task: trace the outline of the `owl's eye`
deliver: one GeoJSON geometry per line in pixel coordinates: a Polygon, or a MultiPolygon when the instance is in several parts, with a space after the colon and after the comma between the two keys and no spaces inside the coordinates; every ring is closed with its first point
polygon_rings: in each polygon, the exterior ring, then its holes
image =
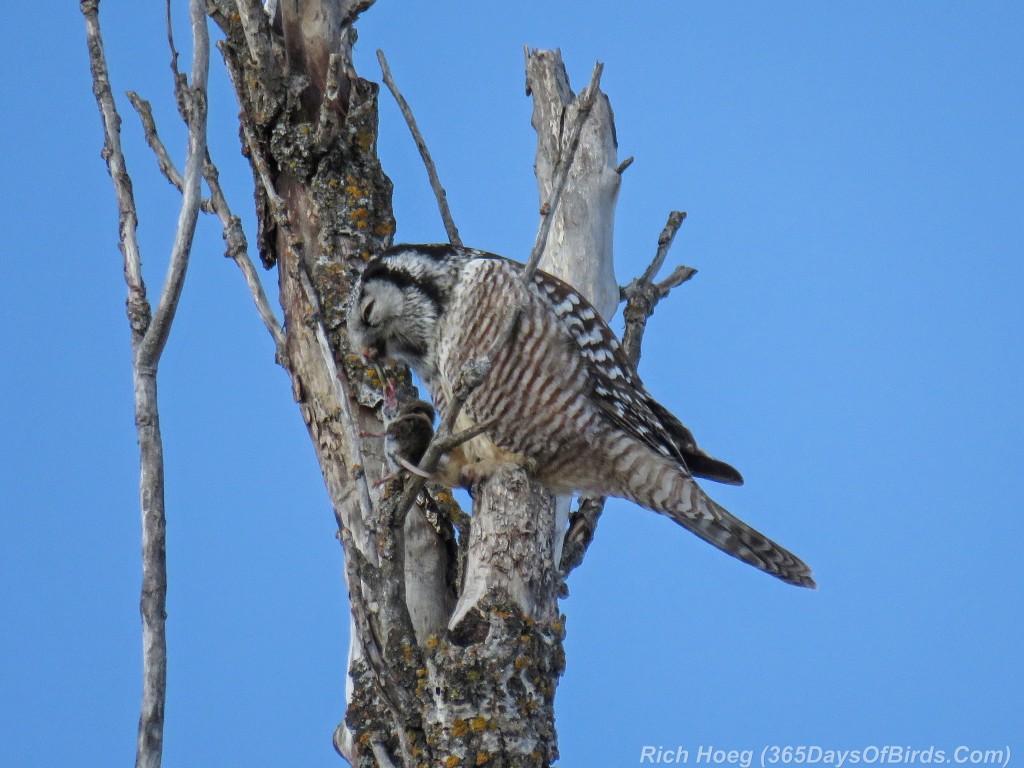
{"type": "Polygon", "coordinates": [[[371,320],[371,313],[375,303],[374,298],[369,298],[365,303],[361,311],[361,317],[363,322],[368,326],[372,325],[371,320]]]}

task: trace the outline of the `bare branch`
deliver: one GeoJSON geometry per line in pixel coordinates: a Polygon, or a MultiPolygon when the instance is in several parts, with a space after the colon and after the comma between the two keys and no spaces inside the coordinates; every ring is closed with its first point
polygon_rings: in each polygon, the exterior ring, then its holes
{"type": "Polygon", "coordinates": [[[104,132],[104,145],[102,153],[114,186],[119,213],[120,247],[123,253],[125,277],[129,292],[128,309],[133,335],[133,346],[141,338],[149,324],[150,312],[141,271],[141,258],[137,236],[138,216],[131,183],[120,141],[120,128],[121,122],[112,93],[98,17],[98,0],[82,0],[80,6],[85,19],[94,93],[100,111],[104,132]]]}
{"type": "Polygon", "coordinates": [[[236,263],[243,275],[259,315],[275,343],[278,361],[283,363],[285,355],[285,333],[271,306],[256,269],[248,253],[246,240],[240,218],[232,214],[219,183],[219,173],[208,152],[203,174],[211,191],[211,203],[222,224],[222,232],[226,247],[226,255],[236,263]]]}
{"type": "Polygon", "coordinates": [[[442,220],[450,243],[456,246],[462,246],[463,244],[449,208],[445,190],[441,184],[436,167],[430,154],[424,138],[418,127],[410,106],[399,90],[393,78],[383,51],[378,49],[377,56],[382,72],[383,80],[393,95],[405,119],[419,151],[428,175],[431,187],[435,195],[442,220]]]}
{"type": "Polygon", "coordinates": [[[484,433],[499,420],[498,417],[493,417],[454,434],[445,440],[439,441],[439,448],[444,453],[448,452],[462,444],[484,433]]]}
{"type": "Polygon", "coordinates": [[[189,137],[183,183],[183,199],[168,271],[152,321],[137,351],[140,361],[146,365],[156,365],[166,342],[182,289],[190,255],[201,201],[201,182],[206,153],[207,84],[209,65],[209,39],[204,1],[190,0],[190,11],[193,40],[192,83],[189,89],[190,112],[189,117],[189,137]]]}
{"type": "Polygon", "coordinates": [[[669,215],[666,225],[658,239],[658,248],[655,256],[651,263],[640,278],[641,282],[650,283],[654,280],[661,268],[677,232],[686,217],[686,212],[672,211],[669,215]]]}
{"type": "MultiPolygon", "coordinates": [[[[143,627],[143,688],[138,729],[136,768],[159,768],[161,762],[166,692],[166,524],[164,494],[164,469],[156,384],[156,371],[180,295],[201,200],[200,179],[206,150],[205,93],[209,54],[205,8],[201,0],[190,0],[190,13],[195,41],[193,57],[193,107],[189,127],[189,151],[184,179],[180,179],[183,203],[166,282],[155,315],[151,317],[141,274],[141,263],[136,234],[137,214],[119,138],[120,122],[109,81],[98,18],[98,0],[84,0],[79,4],[86,23],[94,90],[103,120],[105,141],[103,154],[114,183],[120,217],[120,244],[124,257],[132,338],[136,428],[140,447],[143,581],[140,605],[143,627]]],[[[147,105],[140,111],[150,144],[156,152],[162,170],[174,184],[176,170],[157,139],[151,113],[147,105]]]]}
{"type": "Polygon", "coordinates": [[[139,116],[142,123],[146,140],[156,156],[159,168],[168,181],[181,192],[184,188],[184,182],[158,134],[150,103],[133,91],[127,91],[127,97],[139,116]]]}
{"type": "Polygon", "coordinates": [[[683,266],[676,268],[666,280],[657,284],[653,282],[664,263],[672,243],[679,228],[686,217],[685,212],[672,211],[658,240],[658,247],[654,258],[642,275],[629,283],[621,292],[622,297],[626,304],[623,313],[625,325],[622,341],[623,349],[629,362],[636,368],[640,359],[642,339],[647,322],[653,313],[658,302],[667,295],[672,288],[685,282],[696,273],[695,269],[683,266]]]}
{"type": "Polygon", "coordinates": [[[634,156],[629,156],[617,166],[616,171],[617,174],[622,175],[626,169],[632,165],[634,161],[634,156]]]}
{"type": "MultiPolygon", "coordinates": [[[[161,139],[160,139],[150,103],[133,91],[128,91],[127,95],[142,124],[146,141],[155,154],[160,171],[171,184],[180,192],[184,192],[184,181],[161,139]]],[[[201,200],[200,209],[207,213],[215,213],[214,207],[208,198],[201,200]]]]}
{"type": "MultiPolygon", "coordinates": [[[[142,620],[143,680],[137,738],[136,768],[159,768],[161,762],[167,674],[165,619],[167,581],[163,458],[156,394],[156,369],[153,365],[141,366],[138,355],[133,355],[134,398],[136,426],[140,452],[140,477],[139,492],[142,529],[142,583],[140,610],[142,620]]],[[[119,211],[119,244],[123,254],[133,352],[138,348],[151,321],[141,273],[141,261],[136,234],[137,216],[131,184],[120,143],[120,120],[112,94],[98,18],[98,0],[82,0],[80,7],[85,19],[94,92],[103,122],[104,136],[103,155],[112,179],[119,211]]]]}
{"type": "Polygon", "coordinates": [[[598,521],[602,513],[606,499],[602,497],[582,497],[579,501],[577,508],[570,516],[568,529],[565,534],[559,569],[563,579],[577,567],[581,564],[588,549],[594,538],[598,521]]]}
{"type": "MultiPolygon", "coordinates": [[[[217,215],[222,222],[222,235],[226,248],[225,255],[235,261],[242,273],[259,314],[275,343],[279,360],[284,354],[284,332],[272,309],[256,270],[247,252],[247,243],[239,217],[232,214],[219,183],[219,173],[207,150],[203,174],[211,191],[211,197],[203,199],[199,207],[206,213],[217,215]]],[[[156,155],[160,169],[169,182],[181,192],[184,188],[184,182],[158,134],[150,103],[130,90],[128,97],[142,121],[147,142],[156,155]]]]}
{"type": "Polygon", "coordinates": [[[169,64],[172,74],[174,95],[177,108],[183,120],[188,124],[188,98],[187,77],[179,71],[178,63],[179,55],[174,40],[172,17],[171,0],[166,0],[165,7],[165,21],[167,41],[171,57],[169,64]]]}
{"type": "Polygon", "coordinates": [[[676,267],[670,275],[666,279],[655,284],[657,290],[660,298],[665,298],[672,289],[690,280],[697,273],[697,269],[682,265],[676,267]]]}

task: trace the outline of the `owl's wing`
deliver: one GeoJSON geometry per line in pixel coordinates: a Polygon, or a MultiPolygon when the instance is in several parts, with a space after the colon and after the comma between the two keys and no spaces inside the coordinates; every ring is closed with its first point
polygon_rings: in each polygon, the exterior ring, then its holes
{"type": "Polygon", "coordinates": [[[592,387],[591,398],[613,423],[657,452],[684,464],[692,474],[725,483],[739,485],[744,481],[739,472],[728,464],[710,456],[698,447],[692,434],[683,424],[648,393],[632,365],[627,361],[618,339],[593,306],[566,282],[539,270],[533,280],[540,295],[577,346],[589,372],[592,387]]]}

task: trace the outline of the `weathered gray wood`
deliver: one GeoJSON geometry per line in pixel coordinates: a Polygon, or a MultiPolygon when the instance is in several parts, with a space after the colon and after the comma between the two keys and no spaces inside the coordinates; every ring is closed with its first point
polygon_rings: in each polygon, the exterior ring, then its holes
{"type": "MultiPolygon", "coordinates": [[[[619,304],[619,288],[614,274],[613,251],[613,229],[615,208],[621,181],[613,116],[607,95],[599,93],[584,127],[579,147],[559,209],[555,211],[547,247],[541,260],[541,269],[571,284],[590,301],[607,321],[611,318],[619,304]]],[[[579,108],[578,101],[571,88],[560,51],[526,50],[527,91],[533,96],[532,124],[538,134],[535,167],[540,200],[547,200],[552,188],[556,166],[566,138],[566,128],[579,108]]],[[[559,496],[553,526],[554,555],[556,564],[561,560],[564,538],[571,510],[571,496],[559,496]]]]}
{"type": "Polygon", "coordinates": [[[206,93],[209,57],[209,44],[205,4],[199,0],[190,0],[190,16],[194,43],[190,86],[186,90],[188,102],[188,143],[184,172],[179,182],[183,197],[167,273],[155,311],[151,315],[141,271],[141,257],[136,235],[137,215],[133,193],[119,137],[120,122],[109,79],[99,23],[99,0],[84,0],[79,4],[85,20],[94,90],[104,127],[104,155],[114,184],[120,219],[120,245],[124,258],[124,272],[128,290],[128,314],[131,332],[135,417],[140,453],[140,505],[142,521],[142,586],[140,602],[143,654],[143,688],[138,727],[136,768],[157,768],[161,765],[167,679],[166,612],[167,575],[166,564],[166,521],[164,491],[164,468],[157,393],[157,368],[174,319],[185,278],[201,201],[201,185],[206,157],[206,93]]]}
{"type": "Polygon", "coordinates": [[[553,497],[543,487],[530,481],[524,471],[511,467],[503,467],[487,484],[487,491],[479,496],[474,506],[467,565],[467,580],[449,623],[450,630],[458,631],[460,624],[484,597],[494,589],[502,590],[521,607],[525,615],[540,621],[550,621],[557,616],[557,600],[556,571],[550,532],[554,524],[553,497]]]}
{"type": "MultiPolygon", "coordinates": [[[[560,205],[553,215],[552,229],[541,264],[543,270],[568,282],[590,301],[606,320],[611,318],[619,304],[619,290],[614,271],[613,252],[614,213],[621,181],[612,111],[607,96],[599,92],[584,127],[579,146],[560,205]]],[[[566,140],[566,132],[579,108],[579,99],[572,93],[560,51],[527,51],[526,68],[527,88],[533,99],[532,123],[538,135],[535,169],[541,202],[549,199],[557,162],[566,140]]]]}

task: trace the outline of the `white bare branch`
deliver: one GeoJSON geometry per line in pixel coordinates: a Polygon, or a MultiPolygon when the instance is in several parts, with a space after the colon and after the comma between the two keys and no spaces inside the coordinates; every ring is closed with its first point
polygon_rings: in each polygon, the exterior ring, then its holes
{"type": "Polygon", "coordinates": [[[183,177],[183,199],[167,274],[151,323],[137,351],[139,362],[144,365],[156,365],[166,343],[184,283],[201,203],[201,185],[207,149],[206,123],[207,107],[207,85],[210,53],[205,3],[200,0],[190,0],[190,15],[193,38],[193,53],[191,79],[189,90],[190,105],[188,146],[183,177]]]}

